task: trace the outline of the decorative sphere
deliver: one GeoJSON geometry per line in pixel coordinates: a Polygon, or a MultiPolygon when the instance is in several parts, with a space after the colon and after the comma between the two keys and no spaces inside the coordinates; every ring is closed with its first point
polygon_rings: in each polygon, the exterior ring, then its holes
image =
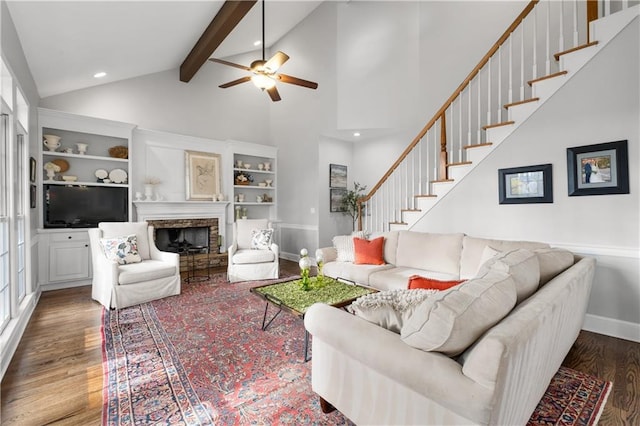
{"type": "Polygon", "coordinates": [[[315,253],[315,257],[317,262],[321,262],[324,261],[323,257],[323,253],[321,249],[317,249],[315,253]]]}
{"type": "Polygon", "coordinates": [[[310,258],[307,256],[305,256],[300,259],[299,264],[300,269],[303,270],[310,269],[312,265],[310,258]]]}
{"type": "Polygon", "coordinates": [[[300,255],[303,257],[308,256],[308,250],[305,248],[303,248],[302,250],[301,248],[300,255]]]}

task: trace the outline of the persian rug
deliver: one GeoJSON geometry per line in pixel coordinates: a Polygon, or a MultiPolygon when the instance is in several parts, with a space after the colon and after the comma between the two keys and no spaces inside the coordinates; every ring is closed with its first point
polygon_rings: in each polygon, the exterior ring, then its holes
{"type": "MultiPolygon", "coordinates": [[[[266,302],[249,292],[249,288],[272,283],[278,280],[248,282],[228,284],[223,274],[216,274],[211,280],[199,283],[183,284],[181,295],[117,310],[103,310],[103,352],[104,386],[103,425],[169,424],[192,425],[225,424],[295,424],[336,425],[352,423],[337,411],[326,415],[321,412],[318,399],[311,389],[311,362],[303,362],[304,324],[298,317],[283,313],[263,332],[260,328],[266,302]]],[[[605,403],[610,384],[572,370],[561,367],[531,419],[529,425],[589,425],[595,423],[605,403]]],[[[274,307],[270,306],[270,314],[275,313],[274,307]]]]}

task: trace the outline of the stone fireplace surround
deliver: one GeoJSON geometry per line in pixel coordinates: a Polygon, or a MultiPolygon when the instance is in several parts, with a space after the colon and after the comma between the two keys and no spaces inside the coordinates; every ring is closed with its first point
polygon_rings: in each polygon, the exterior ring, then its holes
{"type": "MultiPolygon", "coordinates": [[[[226,253],[217,253],[218,241],[218,235],[222,235],[223,247],[226,242],[226,213],[228,202],[172,201],[161,201],[159,202],[134,202],[138,221],[146,221],[157,229],[168,228],[173,229],[195,227],[209,227],[209,246],[211,251],[210,256],[206,254],[196,254],[196,269],[201,269],[207,267],[207,257],[209,261],[209,266],[226,266],[226,253]]],[[[187,264],[185,256],[181,256],[181,271],[186,270],[187,264]]]]}

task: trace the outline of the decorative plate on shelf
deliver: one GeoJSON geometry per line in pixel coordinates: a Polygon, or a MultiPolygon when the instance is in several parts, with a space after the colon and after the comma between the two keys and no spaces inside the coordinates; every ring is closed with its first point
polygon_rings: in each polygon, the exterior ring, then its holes
{"type": "Polygon", "coordinates": [[[109,177],[113,183],[122,184],[120,183],[125,183],[127,180],[127,174],[125,170],[121,169],[114,169],[109,173],[109,177]]]}
{"type": "Polygon", "coordinates": [[[108,177],[108,175],[109,175],[107,171],[103,169],[99,169],[95,171],[95,174],[96,178],[100,179],[104,179],[108,177]]]}
{"type": "Polygon", "coordinates": [[[65,172],[70,169],[68,168],[70,167],[68,161],[64,160],[66,159],[57,158],[50,161],[60,167],[60,172],[65,172]]]}

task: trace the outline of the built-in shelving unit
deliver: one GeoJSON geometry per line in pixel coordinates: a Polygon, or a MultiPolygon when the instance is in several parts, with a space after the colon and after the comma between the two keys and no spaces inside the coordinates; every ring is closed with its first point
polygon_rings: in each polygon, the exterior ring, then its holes
{"type": "Polygon", "coordinates": [[[232,206],[235,220],[239,217],[276,219],[277,196],[277,148],[269,146],[257,146],[253,144],[234,143],[233,164],[233,193],[232,206]],[[248,184],[241,184],[237,176],[244,176],[249,179],[248,184]]]}
{"type": "MultiPolygon", "coordinates": [[[[61,220],[54,223],[47,216],[54,187],[64,191],[64,187],[75,188],[80,191],[93,188],[94,199],[102,200],[104,205],[92,207],[109,209],[110,199],[105,195],[116,190],[121,207],[118,220],[132,220],[131,176],[132,170],[130,154],[132,133],[135,126],[131,124],[82,116],[46,109],[39,109],[39,139],[41,143],[36,163],[38,211],[39,215],[39,283],[48,289],[68,287],[87,284],[92,276],[87,228],[96,225],[81,221],[74,222],[61,220]],[[44,167],[48,162],[61,163],[69,168],[50,177],[44,167]],[[59,137],[59,147],[44,146],[45,134],[59,137]],[[128,153],[127,158],[113,157],[109,151],[116,146],[128,153]],[[63,180],[63,176],[76,177],[73,181],[63,180]]],[[[73,205],[80,218],[91,202],[73,205]]],[[[62,196],[61,191],[55,196],[62,196]]]]}

